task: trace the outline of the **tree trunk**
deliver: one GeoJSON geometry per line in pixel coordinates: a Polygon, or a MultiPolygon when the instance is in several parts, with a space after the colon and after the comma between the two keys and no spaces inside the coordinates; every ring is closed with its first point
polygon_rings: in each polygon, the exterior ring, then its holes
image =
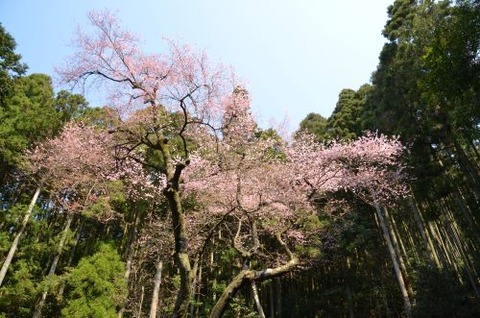
{"type": "Polygon", "coordinates": [[[454,218],[452,213],[453,212],[449,211],[450,221],[446,224],[446,228],[448,232],[449,236],[451,236],[453,244],[460,255],[462,260],[461,263],[463,263],[463,271],[466,273],[473,290],[477,299],[480,297],[480,294],[477,287],[477,283],[479,279],[471,260],[469,254],[466,250],[467,249],[464,245],[465,240],[461,238],[462,236],[460,232],[458,224],[454,218]]]}
{"type": "MultiPolygon", "coordinates": [[[[386,220],[386,224],[390,224],[389,229],[390,235],[392,239],[392,242],[400,263],[401,268],[406,274],[407,270],[406,263],[404,259],[403,255],[408,256],[403,242],[402,237],[399,233],[399,229],[393,216],[388,210],[387,208],[382,209],[385,213],[386,220]]],[[[407,260],[408,262],[408,257],[407,260]]]]}
{"type": "Polygon", "coordinates": [[[280,237],[280,235],[276,236],[277,241],[281,244],[287,253],[290,259],[288,262],[281,266],[274,268],[268,268],[261,271],[257,271],[246,269],[240,271],[227,286],[219,298],[211,312],[209,318],[220,318],[223,314],[230,300],[241,287],[247,282],[256,281],[258,282],[277,277],[293,270],[297,265],[299,261],[297,257],[289,250],[287,246],[280,237]]]}
{"type": "Polygon", "coordinates": [[[343,282],[344,283],[346,296],[349,315],[350,318],[354,318],[353,304],[351,287],[350,286],[350,280],[347,274],[347,266],[349,271],[350,271],[349,261],[348,256],[342,256],[340,260],[341,264],[341,265],[342,276],[344,277],[343,282]]]}
{"type": "MultiPolygon", "coordinates": [[[[126,268],[125,272],[124,277],[127,287],[129,287],[130,277],[132,269],[133,258],[135,254],[135,250],[134,246],[137,239],[137,228],[139,221],[139,213],[135,213],[135,216],[133,224],[133,229],[131,229],[131,234],[129,235],[127,252],[126,263],[126,268]]],[[[118,314],[118,318],[122,318],[126,308],[127,303],[124,303],[118,314]]],[[[126,235],[126,233],[123,234],[126,235]]]]}
{"type": "Polygon", "coordinates": [[[194,264],[192,272],[192,276],[194,277],[192,281],[192,289],[193,295],[192,293],[192,298],[194,302],[191,304],[190,311],[190,317],[198,317],[200,306],[196,305],[196,301],[200,301],[200,291],[202,279],[203,272],[202,267],[200,264],[202,260],[203,255],[201,255],[194,260],[194,264]]]}
{"type": "Polygon", "coordinates": [[[5,277],[7,271],[15,253],[19,243],[20,238],[25,230],[38,198],[41,191],[40,185],[36,190],[29,206],[26,214],[24,217],[21,228],[17,233],[15,237],[11,247],[5,260],[0,271],[0,286],[2,286],[3,281],[5,277]]]}
{"type": "Polygon", "coordinates": [[[159,293],[162,276],[163,263],[160,259],[157,265],[156,273],[154,279],[154,286],[152,296],[149,318],[156,318],[157,316],[157,311],[159,299],[159,293]]]}
{"type": "Polygon", "coordinates": [[[438,250],[438,255],[442,265],[442,267],[447,266],[449,265],[447,264],[452,264],[450,257],[450,253],[447,252],[448,248],[443,237],[443,235],[439,229],[438,224],[438,220],[434,220],[429,222],[429,231],[433,237],[433,241],[435,242],[437,246],[436,250],[438,250]]]}
{"type": "MultiPolygon", "coordinates": [[[[53,275],[55,272],[64,246],[71,223],[73,219],[73,215],[69,214],[62,234],[61,240],[60,240],[56,254],[50,268],[47,278],[53,275]]],[[[34,313],[32,317],[37,318],[41,316],[41,312],[45,303],[46,297],[47,297],[48,289],[45,289],[42,294],[40,299],[36,306],[34,313]]]]}
{"type": "Polygon", "coordinates": [[[274,279],[275,287],[275,291],[277,296],[276,299],[276,308],[277,318],[281,318],[283,316],[282,305],[282,284],[280,280],[278,279],[274,279]]]}
{"type": "Polygon", "coordinates": [[[274,301],[275,297],[274,295],[274,291],[273,284],[274,286],[274,281],[273,279],[271,283],[269,286],[269,305],[270,317],[275,317],[275,306],[274,301]]]}
{"type": "Polygon", "coordinates": [[[188,243],[186,231],[186,226],[184,213],[180,195],[180,190],[179,186],[181,173],[187,164],[177,163],[174,166],[174,161],[171,155],[167,142],[160,145],[166,166],[167,185],[164,190],[164,194],[167,199],[171,213],[172,219],[172,228],[174,233],[175,245],[175,249],[174,260],[180,274],[180,288],[178,292],[173,313],[173,318],[182,317],[188,317],[190,301],[192,296],[192,281],[193,279],[190,259],[188,253],[188,243]]]}
{"type": "Polygon", "coordinates": [[[376,214],[386,242],[394,268],[394,270],[402,295],[404,304],[404,308],[406,316],[409,317],[411,316],[411,308],[412,308],[410,300],[404,278],[401,272],[399,263],[398,262],[391,238],[390,237],[389,231],[386,225],[384,217],[379,204],[375,201],[375,206],[376,214]]]}
{"type": "Polygon", "coordinates": [[[475,196],[476,202],[480,202],[480,178],[477,166],[470,160],[462,147],[458,141],[450,130],[447,134],[447,141],[454,146],[455,151],[457,155],[456,157],[460,165],[461,169],[463,169],[466,175],[470,185],[472,188],[472,192],[475,196]]]}
{"type": "Polygon", "coordinates": [[[412,211],[414,215],[415,222],[419,232],[422,238],[423,243],[427,252],[429,262],[432,266],[435,264],[437,268],[440,268],[440,263],[436,254],[434,251],[430,241],[428,240],[425,232],[425,228],[423,220],[418,209],[417,205],[412,196],[410,196],[408,200],[409,200],[409,204],[412,211]]]}
{"type": "Polygon", "coordinates": [[[142,317],[142,311],[144,296],[145,290],[143,285],[141,288],[141,294],[140,298],[138,311],[137,316],[138,317],[142,317]]]}
{"type": "Polygon", "coordinates": [[[254,272],[251,270],[243,270],[238,274],[237,274],[224,290],[222,294],[219,298],[211,312],[209,318],[221,318],[230,300],[235,294],[244,284],[247,281],[254,278],[254,272]]]}
{"type": "MultiPolygon", "coordinates": [[[[66,264],[69,266],[71,265],[75,256],[76,251],[79,244],[83,228],[84,222],[82,219],[78,228],[76,231],[77,232],[75,236],[73,247],[70,252],[69,258],[66,264]]],[[[65,288],[65,282],[66,281],[62,280],[59,290],[57,294],[62,299],[65,288]]]]}
{"type": "MultiPolygon", "coordinates": [[[[402,250],[406,256],[406,252],[404,248],[401,248],[402,243],[398,241],[402,238],[396,233],[399,231],[395,231],[396,226],[397,226],[392,216],[385,207],[384,209],[387,222],[384,224],[387,225],[389,221],[391,226],[387,226],[394,249],[398,261],[400,266],[400,270],[403,271],[404,275],[407,276],[407,268],[403,257],[402,250]]],[[[413,291],[410,284],[406,284],[409,293],[413,295],[413,291]]]]}
{"type": "Polygon", "coordinates": [[[172,218],[175,240],[175,252],[174,259],[180,273],[180,288],[176,299],[173,316],[174,318],[179,317],[188,317],[190,300],[192,295],[192,273],[190,261],[187,251],[187,241],[185,225],[185,220],[182,209],[179,192],[174,190],[173,193],[167,195],[172,214],[172,218]]]}
{"type": "Polygon", "coordinates": [[[265,316],[260,300],[257,287],[254,280],[252,280],[250,286],[251,284],[252,295],[257,309],[258,315],[259,318],[265,318],[265,316]]]}
{"type": "Polygon", "coordinates": [[[458,187],[453,191],[453,195],[455,206],[458,206],[468,224],[467,230],[474,240],[476,246],[480,246],[480,236],[478,232],[479,227],[477,223],[470,207],[462,191],[458,187]]]}

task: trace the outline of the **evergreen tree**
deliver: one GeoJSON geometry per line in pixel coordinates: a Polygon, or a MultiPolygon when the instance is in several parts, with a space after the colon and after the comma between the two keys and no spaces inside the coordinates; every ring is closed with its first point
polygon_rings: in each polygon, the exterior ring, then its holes
{"type": "Polygon", "coordinates": [[[0,107],[4,107],[4,99],[11,93],[12,85],[12,80],[17,77],[25,74],[27,67],[24,63],[21,63],[21,55],[15,53],[16,43],[14,39],[5,29],[0,22],[0,107]]]}
{"type": "Polygon", "coordinates": [[[80,318],[91,317],[112,317],[117,317],[119,306],[123,303],[126,296],[126,287],[124,278],[125,266],[116,250],[111,244],[99,243],[94,254],[88,257],[83,258],[76,267],[71,270],[66,276],[66,304],[62,311],[62,317],[76,317],[80,318]]]}
{"type": "Polygon", "coordinates": [[[332,115],[328,118],[327,127],[327,133],[330,139],[339,139],[350,140],[361,136],[363,132],[361,124],[361,115],[363,110],[366,97],[371,89],[371,85],[365,84],[357,91],[350,89],[344,89],[340,92],[338,101],[332,115]]]}
{"type": "Polygon", "coordinates": [[[315,135],[318,141],[323,141],[326,139],[327,119],[319,114],[314,113],[310,113],[300,122],[299,127],[297,134],[298,135],[301,133],[309,133],[315,135]]]}

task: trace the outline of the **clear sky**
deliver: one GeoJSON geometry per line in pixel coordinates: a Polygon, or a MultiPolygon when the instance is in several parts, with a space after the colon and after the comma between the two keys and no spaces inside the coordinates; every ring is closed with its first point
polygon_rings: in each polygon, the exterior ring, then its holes
{"type": "MultiPolygon", "coordinates": [[[[344,88],[358,89],[361,85],[368,82],[378,63],[378,57],[384,41],[381,32],[387,18],[386,9],[394,0],[241,0],[64,0],[0,0],[0,21],[17,42],[17,50],[29,67],[29,73],[44,73],[54,76],[54,65],[60,66],[71,52],[68,44],[72,39],[76,26],[86,23],[86,12],[95,9],[108,9],[117,13],[125,27],[143,37],[147,51],[160,51],[165,47],[161,37],[173,38],[205,50],[212,59],[233,67],[240,78],[245,80],[253,101],[253,111],[262,126],[268,126],[272,121],[281,122],[287,115],[290,120],[291,129],[296,129],[300,121],[311,111],[328,117],[334,109],[340,91],[344,88]]],[[[86,92],[87,100],[92,92],[86,92]]]]}

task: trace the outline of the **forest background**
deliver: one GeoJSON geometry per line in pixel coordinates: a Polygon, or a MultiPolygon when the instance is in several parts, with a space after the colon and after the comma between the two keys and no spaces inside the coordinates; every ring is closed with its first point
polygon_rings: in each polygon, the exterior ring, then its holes
{"type": "Polygon", "coordinates": [[[390,6],[383,34],[387,39],[370,82],[356,90],[342,89],[332,115],[327,118],[314,113],[307,115],[291,142],[283,141],[274,129],[259,129],[250,113],[248,90],[196,52],[172,41],[168,55],[142,55],[132,34],[123,32],[113,16],[104,12],[89,15],[98,36],[79,33],[77,53],[58,73],[66,83],[78,84],[97,78],[96,87],[109,89],[112,98],[109,107],[90,107],[84,96],[68,91],[54,91],[49,74],[25,75],[26,67],[15,52],[15,39],[2,28],[0,133],[1,189],[0,247],[3,255],[0,276],[0,311],[4,317],[107,316],[193,316],[348,317],[473,317],[479,313],[479,230],[478,226],[480,189],[478,140],[480,103],[480,3],[476,1],[421,1],[397,0],[390,6]],[[315,141],[302,133],[313,133],[315,141]],[[401,150],[403,163],[398,162],[401,150]]]}

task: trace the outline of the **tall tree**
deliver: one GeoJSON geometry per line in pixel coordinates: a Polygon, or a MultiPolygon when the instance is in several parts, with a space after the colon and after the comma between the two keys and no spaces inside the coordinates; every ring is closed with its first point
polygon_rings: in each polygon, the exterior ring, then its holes
{"type": "Polygon", "coordinates": [[[3,107],[4,105],[5,99],[11,92],[12,84],[12,80],[15,78],[25,74],[27,67],[24,63],[21,63],[21,55],[14,52],[16,48],[16,43],[13,37],[6,31],[4,27],[0,23],[0,106],[3,107]]]}
{"type": "Polygon", "coordinates": [[[187,131],[196,125],[217,128],[222,115],[223,99],[228,91],[225,71],[218,67],[211,68],[204,54],[196,54],[189,48],[172,45],[170,55],[145,55],[138,46],[138,39],[132,34],[122,30],[111,13],[90,13],[89,18],[96,31],[93,35],[78,34],[78,49],[69,66],[60,73],[66,82],[78,83],[93,77],[111,84],[112,92],[112,105],[127,113],[147,103],[150,107],[145,112],[132,116],[126,124],[116,127],[116,132],[127,132],[124,136],[124,155],[135,160],[143,160],[133,155],[133,150],[142,145],[158,155],[161,161],[152,167],[166,177],[163,191],[170,207],[172,224],[175,240],[175,261],[180,273],[180,287],[174,311],[174,316],[187,316],[192,290],[192,270],[186,231],[185,214],[180,195],[180,184],[182,172],[189,163],[190,148],[186,138],[187,131]]]}
{"type": "Polygon", "coordinates": [[[314,113],[310,113],[299,123],[299,129],[296,135],[303,133],[307,133],[312,134],[316,136],[317,140],[322,141],[329,138],[326,136],[327,124],[327,119],[319,114],[314,113]]]}
{"type": "Polygon", "coordinates": [[[350,89],[344,89],[340,92],[338,101],[332,115],[328,118],[327,127],[327,134],[329,135],[329,139],[354,139],[362,135],[363,129],[361,122],[361,116],[366,98],[367,95],[371,89],[371,85],[365,84],[357,91],[350,89]]]}
{"type": "Polygon", "coordinates": [[[94,254],[81,260],[78,265],[67,274],[68,303],[61,311],[62,317],[117,317],[117,306],[124,301],[126,294],[126,289],[125,282],[123,278],[124,265],[114,247],[105,243],[99,243],[94,254]]]}
{"type": "Polygon", "coordinates": [[[20,163],[24,151],[35,143],[52,136],[59,132],[62,124],[59,118],[59,114],[54,105],[54,93],[51,80],[49,76],[41,74],[34,74],[17,78],[12,81],[10,94],[4,99],[4,103],[0,109],[0,164],[2,167],[0,175],[2,184],[5,183],[6,174],[20,163]]]}
{"type": "MultiPolygon", "coordinates": [[[[476,245],[478,228],[479,177],[480,173],[478,162],[478,49],[479,45],[478,26],[479,20],[478,1],[395,1],[389,9],[389,18],[383,32],[388,41],[381,52],[379,64],[372,77],[373,89],[367,100],[363,114],[364,128],[400,135],[403,141],[411,145],[409,160],[415,180],[412,184],[413,197],[412,220],[407,217],[401,219],[403,223],[415,225],[424,244],[424,252],[413,247],[408,253],[418,253],[424,255],[421,260],[409,269],[414,274],[410,282],[419,296],[423,291],[431,292],[417,277],[444,277],[444,284],[450,284],[454,281],[467,297],[476,298],[478,294],[476,284],[471,283],[473,277],[478,277],[478,254],[472,246],[476,245]],[[449,224],[465,224],[451,231],[449,224]],[[425,269],[433,262],[437,267],[434,271],[425,269]]],[[[418,308],[427,308],[426,304],[417,303],[418,308]]],[[[395,230],[395,224],[388,224],[395,230]]],[[[445,308],[446,312],[455,309],[445,308]]]]}
{"type": "Polygon", "coordinates": [[[195,53],[189,48],[172,44],[168,55],[145,55],[139,47],[137,37],[123,30],[112,15],[107,12],[95,13],[88,15],[95,31],[91,34],[79,33],[76,41],[78,48],[70,63],[59,73],[66,82],[80,84],[92,79],[106,82],[111,94],[111,105],[122,114],[121,119],[110,130],[117,141],[119,157],[135,161],[164,176],[159,184],[168,203],[174,242],[174,261],[179,274],[179,286],[173,311],[173,317],[187,317],[189,313],[198,268],[195,256],[202,232],[209,241],[217,227],[209,215],[220,214],[220,225],[227,226],[233,240],[233,246],[246,260],[258,254],[260,236],[265,235],[277,241],[276,245],[284,256],[284,264],[258,271],[248,268],[238,273],[219,299],[219,305],[212,310],[213,318],[222,312],[232,293],[247,282],[269,278],[291,270],[299,260],[291,251],[292,243],[285,242],[285,237],[301,240],[303,236],[296,228],[296,220],[302,216],[302,206],[308,206],[309,194],[336,190],[342,188],[364,190],[372,186],[384,184],[378,191],[386,196],[395,193],[397,177],[394,170],[383,169],[396,163],[397,155],[401,149],[397,141],[390,142],[383,137],[368,136],[349,145],[338,143],[324,150],[307,138],[288,150],[282,150],[276,138],[256,138],[256,124],[250,114],[248,93],[220,66],[211,66],[204,54],[195,53]],[[204,214],[191,214],[187,208],[185,192],[189,185],[199,195],[195,199],[200,203],[210,198],[218,201],[204,205],[204,214]],[[202,231],[192,231],[201,219],[209,221],[202,231]],[[273,217],[271,222],[255,217],[260,211],[273,217]],[[200,180],[191,179],[191,170],[201,176],[200,180]],[[381,163],[376,169],[374,162],[381,163]]]}

